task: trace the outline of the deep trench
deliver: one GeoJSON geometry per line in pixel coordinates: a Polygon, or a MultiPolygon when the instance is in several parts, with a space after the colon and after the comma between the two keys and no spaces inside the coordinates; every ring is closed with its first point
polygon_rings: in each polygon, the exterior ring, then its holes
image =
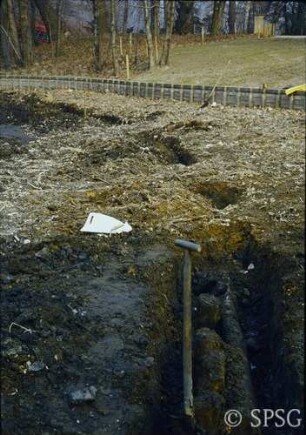
{"type": "Polygon", "coordinates": [[[192,280],[193,316],[193,388],[195,417],[191,420],[183,415],[183,377],[182,344],[183,313],[182,300],[182,277],[180,272],[177,284],[177,297],[171,302],[174,317],[176,321],[176,339],[167,343],[161,353],[160,377],[161,381],[162,400],[154,422],[153,431],[149,434],[208,435],[222,435],[230,432],[236,434],[287,435],[303,433],[303,427],[291,428],[286,424],[282,429],[274,426],[278,419],[273,419],[263,429],[264,417],[260,411],[256,414],[261,420],[260,428],[251,427],[251,422],[258,424],[251,416],[251,409],[283,409],[302,408],[298,405],[299,397],[298,386],[286,374],[282,343],[283,335],[281,319],[283,312],[283,304],[281,296],[281,271],[271,255],[252,248],[242,253],[233,267],[224,268],[203,261],[193,269],[192,280]],[[235,429],[227,427],[224,423],[224,412],[229,409],[238,409],[243,417],[241,425],[235,429]],[[211,300],[220,302],[220,315],[212,308],[211,300]],[[203,307],[199,301],[202,297],[203,307]],[[219,348],[218,341],[223,343],[219,348]]]}

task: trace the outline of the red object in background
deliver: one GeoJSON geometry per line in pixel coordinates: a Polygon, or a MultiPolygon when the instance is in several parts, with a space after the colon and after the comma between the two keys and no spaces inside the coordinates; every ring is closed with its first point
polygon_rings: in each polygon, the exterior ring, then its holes
{"type": "Polygon", "coordinates": [[[49,42],[48,35],[48,33],[45,24],[42,22],[44,21],[36,21],[35,26],[35,38],[38,43],[40,43],[49,42]]]}

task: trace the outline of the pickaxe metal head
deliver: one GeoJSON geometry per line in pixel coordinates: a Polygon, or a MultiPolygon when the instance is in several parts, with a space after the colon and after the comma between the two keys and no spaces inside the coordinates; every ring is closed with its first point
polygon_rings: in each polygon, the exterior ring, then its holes
{"type": "Polygon", "coordinates": [[[200,245],[193,242],[194,241],[190,241],[178,239],[175,241],[175,245],[184,249],[186,249],[190,251],[201,252],[201,247],[200,245]]]}

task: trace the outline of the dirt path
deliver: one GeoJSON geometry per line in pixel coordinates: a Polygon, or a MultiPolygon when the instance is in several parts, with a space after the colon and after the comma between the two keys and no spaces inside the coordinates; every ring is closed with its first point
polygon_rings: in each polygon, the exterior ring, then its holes
{"type": "Polygon", "coordinates": [[[303,215],[304,199],[303,112],[291,111],[210,107],[203,109],[185,103],[152,101],[97,94],[87,94],[87,116],[84,120],[82,92],[59,91],[33,94],[0,94],[2,135],[0,145],[2,326],[3,360],[2,429],[5,434],[187,434],[203,433],[204,427],[209,435],[226,433],[223,418],[224,410],[238,407],[245,418],[240,434],[249,430],[249,411],[253,407],[302,407],[303,363],[302,321],[303,317],[303,215]],[[181,305],[181,253],[173,248],[177,237],[196,240],[203,246],[203,254],[194,258],[193,283],[194,308],[196,428],[186,427],[182,418],[181,305]],[[90,211],[109,214],[132,224],[132,233],[107,237],[79,233],[90,211]],[[205,362],[204,371],[217,376],[213,382],[201,377],[203,354],[205,362]]]}

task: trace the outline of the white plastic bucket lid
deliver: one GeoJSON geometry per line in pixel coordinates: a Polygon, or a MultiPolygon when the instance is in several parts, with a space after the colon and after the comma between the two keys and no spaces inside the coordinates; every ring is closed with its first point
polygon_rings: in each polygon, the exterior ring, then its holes
{"type": "Polygon", "coordinates": [[[110,216],[98,213],[91,212],[88,216],[86,221],[84,225],[81,229],[82,232],[98,233],[113,234],[118,234],[124,232],[130,232],[133,228],[126,222],[124,223],[110,216]]]}

